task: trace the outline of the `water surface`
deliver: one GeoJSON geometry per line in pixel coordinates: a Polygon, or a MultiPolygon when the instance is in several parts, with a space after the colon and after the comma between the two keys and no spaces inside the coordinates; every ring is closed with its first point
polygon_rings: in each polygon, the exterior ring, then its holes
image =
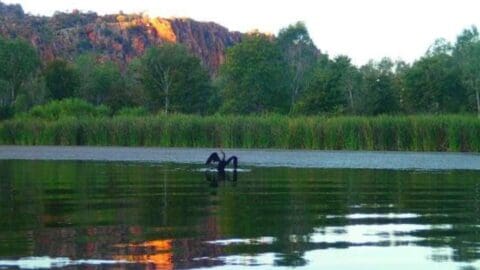
{"type": "MultiPolygon", "coordinates": [[[[480,153],[449,153],[427,152],[380,152],[358,151],[318,151],[296,150],[258,150],[226,149],[227,155],[237,155],[241,165],[269,167],[320,168],[336,168],[414,170],[480,170],[480,153]]],[[[79,160],[102,161],[128,161],[158,163],[166,162],[202,164],[212,151],[218,151],[218,149],[196,148],[159,148],[137,147],[94,147],[76,146],[72,147],[58,146],[0,146],[0,159],[10,160],[14,159],[27,160],[79,160]]]]}
{"type": "Polygon", "coordinates": [[[78,161],[0,160],[0,268],[25,269],[41,268],[92,269],[276,269],[296,267],[300,269],[403,269],[480,269],[480,172],[472,170],[392,170],[273,167],[261,167],[244,164],[238,175],[228,172],[225,178],[204,170],[200,163],[185,163],[78,161]]]}

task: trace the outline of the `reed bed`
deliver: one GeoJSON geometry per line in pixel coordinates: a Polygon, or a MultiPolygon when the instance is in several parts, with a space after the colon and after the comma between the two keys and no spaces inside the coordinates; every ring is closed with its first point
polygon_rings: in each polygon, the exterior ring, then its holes
{"type": "Polygon", "coordinates": [[[462,115],[424,116],[333,117],[292,117],[275,115],[269,116],[225,116],[159,115],[157,116],[129,116],[82,118],[69,117],[56,120],[45,120],[30,118],[9,120],[0,123],[0,144],[17,145],[98,145],[182,147],[307,149],[340,150],[407,151],[431,151],[480,152],[480,119],[474,116],[462,115]]]}

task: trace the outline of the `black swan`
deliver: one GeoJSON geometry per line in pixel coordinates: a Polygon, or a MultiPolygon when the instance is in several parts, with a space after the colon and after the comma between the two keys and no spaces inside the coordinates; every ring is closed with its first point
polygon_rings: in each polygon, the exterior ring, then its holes
{"type": "Polygon", "coordinates": [[[226,159],[224,151],[220,151],[222,155],[222,156],[221,160],[219,156],[215,151],[209,157],[206,162],[206,166],[212,163],[218,163],[216,164],[217,168],[218,173],[224,173],[225,171],[225,167],[233,161],[233,165],[234,171],[236,171],[238,162],[238,160],[236,156],[231,156],[227,161],[226,159]]]}

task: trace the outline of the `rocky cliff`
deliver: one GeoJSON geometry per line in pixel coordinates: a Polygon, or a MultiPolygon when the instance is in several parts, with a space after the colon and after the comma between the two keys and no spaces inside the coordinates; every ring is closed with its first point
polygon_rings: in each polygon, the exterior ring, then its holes
{"type": "Polygon", "coordinates": [[[194,54],[200,58],[202,62],[209,70],[211,74],[215,74],[218,70],[219,65],[223,63],[226,49],[242,40],[242,34],[238,32],[231,32],[226,28],[214,23],[197,22],[191,19],[177,19],[152,18],[139,14],[130,15],[122,14],[100,16],[95,13],[83,13],[76,11],[69,13],[57,13],[51,17],[36,16],[25,14],[20,5],[7,5],[0,2],[0,36],[12,38],[20,37],[29,41],[37,48],[42,58],[46,61],[56,58],[60,58],[72,60],[79,54],[93,52],[107,59],[111,59],[121,64],[125,64],[134,58],[142,55],[146,48],[169,42],[175,42],[183,44],[194,54]]]}

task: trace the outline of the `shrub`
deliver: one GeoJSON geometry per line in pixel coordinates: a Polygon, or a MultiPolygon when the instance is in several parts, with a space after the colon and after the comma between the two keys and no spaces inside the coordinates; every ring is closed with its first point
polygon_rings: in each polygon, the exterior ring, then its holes
{"type": "Polygon", "coordinates": [[[110,113],[110,109],[106,106],[102,105],[98,106],[95,106],[83,100],[74,98],[72,99],[66,99],[58,101],[52,101],[46,104],[33,107],[27,114],[26,117],[33,118],[41,119],[51,121],[58,120],[65,117],[82,118],[99,117],[108,116],[110,113]]]}

